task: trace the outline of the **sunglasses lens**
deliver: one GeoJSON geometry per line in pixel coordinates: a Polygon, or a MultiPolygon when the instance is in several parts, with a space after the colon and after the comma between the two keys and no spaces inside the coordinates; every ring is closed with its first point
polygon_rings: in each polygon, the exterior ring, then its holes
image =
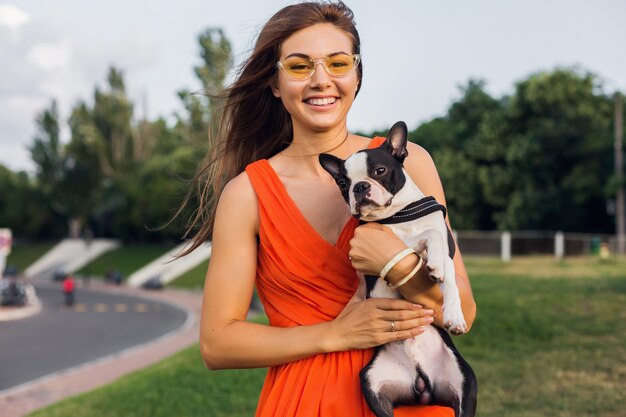
{"type": "Polygon", "coordinates": [[[291,57],[283,61],[282,65],[286,73],[290,76],[296,79],[306,79],[313,73],[314,69],[314,63],[310,60],[305,58],[299,57],[291,57]]]}
{"type": "Polygon", "coordinates": [[[354,68],[358,61],[359,55],[338,54],[321,59],[314,60],[304,57],[293,56],[279,62],[280,67],[284,70],[289,77],[299,80],[305,80],[311,77],[315,71],[317,63],[322,61],[325,68],[328,73],[333,76],[342,76],[347,74],[354,68]]]}
{"type": "Polygon", "coordinates": [[[354,66],[355,62],[355,57],[350,55],[341,54],[325,58],[325,64],[327,69],[330,74],[337,76],[341,76],[346,74],[352,70],[354,66]]]}

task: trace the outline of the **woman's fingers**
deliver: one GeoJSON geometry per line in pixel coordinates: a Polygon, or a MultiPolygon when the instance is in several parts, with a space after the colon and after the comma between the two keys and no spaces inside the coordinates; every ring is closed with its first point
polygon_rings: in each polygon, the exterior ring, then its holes
{"type": "Polygon", "coordinates": [[[414,304],[402,299],[388,299],[378,298],[361,301],[352,300],[333,322],[330,334],[339,345],[339,350],[358,349],[376,346],[392,341],[410,338],[423,333],[425,326],[431,324],[433,320],[433,311],[422,306],[414,304]]]}
{"type": "Polygon", "coordinates": [[[409,320],[394,320],[390,321],[388,327],[390,332],[397,332],[401,331],[410,330],[423,326],[432,324],[433,320],[433,316],[429,316],[425,317],[422,317],[409,320]]]}
{"type": "Polygon", "coordinates": [[[434,310],[426,308],[421,305],[412,303],[402,299],[392,299],[380,298],[378,299],[371,299],[367,300],[375,304],[376,308],[381,311],[382,315],[390,320],[411,318],[421,316],[434,315],[434,310]]]}

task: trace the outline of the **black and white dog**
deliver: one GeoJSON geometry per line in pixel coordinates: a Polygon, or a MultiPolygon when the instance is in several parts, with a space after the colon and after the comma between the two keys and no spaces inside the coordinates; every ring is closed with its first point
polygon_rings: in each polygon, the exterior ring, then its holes
{"type": "MultiPolygon", "coordinates": [[[[398,121],[390,130],[386,140],[379,148],[363,150],[352,155],[345,161],[330,154],[320,154],[319,159],[322,167],[333,176],[354,216],[365,222],[375,221],[390,227],[403,242],[422,256],[431,278],[439,283],[444,297],[443,319],[445,328],[452,334],[463,334],[466,330],[452,259],[456,245],[445,222],[445,207],[436,202],[433,197],[425,197],[402,166],[407,154],[407,125],[398,121]]],[[[370,363],[360,372],[362,391],[369,406],[377,417],[393,417],[393,406],[400,404],[433,404],[453,407],[456,417],[473,417],[476,409],[477,395],[477,382],[474,372],[455,347],[447,332],[435,326],[426,326],[425,332],[411,339],[389,343],[379,347],[370,363]]],[[[365,277],[366,297],[379,297],[400,298],[401,294],[377,277],[365,277]]]]}

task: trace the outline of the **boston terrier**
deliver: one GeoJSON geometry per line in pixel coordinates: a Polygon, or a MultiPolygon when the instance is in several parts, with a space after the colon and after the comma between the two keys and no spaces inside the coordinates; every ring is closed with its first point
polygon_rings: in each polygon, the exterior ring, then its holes
{"type": "MultiPolygon", "coordinates": [[[[379,148],[362,150],[344,160],[329,154],[320,154],[319,160],[323,168],[334,178],[350,208],[351,214],[364,222],[374,221],[386,225],[409,247],[414,249],[423,259],[430,277],[439,283],[444,298],[443,323],[446,330],[454,335],[465,333],[466,327],[456,281],[453,260],[455,243],[445,221],[446,209],[433,198],[424,196],[402,166],[407,155],[407,125],[400,121],[392,126],[385,141],[379,148]]],[[[413,338],[389,343],[378,347],[372,359],[360,372],[362,392],[369,406],[377,417],[393,417],[393,407],[400,404],[429,404],[449,406],[455,410],[455,417],[473,417],[476,409],[477,395],[477,382],[473,370],[460,354],[446,331],[435,326],[425,326],[425,332],[413,338]]],[[[365,298],[401,298],[399,291],[391,288],[385,281],[375,276],[364,276],[365,298]]]]}

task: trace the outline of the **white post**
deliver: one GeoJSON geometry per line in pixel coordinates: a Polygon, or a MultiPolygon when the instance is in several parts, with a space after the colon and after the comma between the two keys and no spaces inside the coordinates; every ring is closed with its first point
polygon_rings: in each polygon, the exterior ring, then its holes
{"type": "Polygon", "coordinates": [[[10,254],[12,245],[12,233],[10,229],[2,228],[0,230],[0,278],[4,278],[4,272],[6,265],[6,257],[10,254]]]}
{"type": "Polygon", "coordinates": [[[504,262],[509,262],[511,259],[511,233],[508,231],[504,231],[501,236],[501,260],[504,262]]]}
{"type": "Polygon", "coordinates": [[[564,257],[565,251],[564,233],[560,231],[559,231],[555,233],[554,249],[555,253],[555,257],[560,260],[564,257]]]}
{"type": "Polygon", "coordinates": [[[6,265],[6,258],[4,254],[0,253],[0,278],[1,280],[4,276],[4,272],[6,265]]]}

